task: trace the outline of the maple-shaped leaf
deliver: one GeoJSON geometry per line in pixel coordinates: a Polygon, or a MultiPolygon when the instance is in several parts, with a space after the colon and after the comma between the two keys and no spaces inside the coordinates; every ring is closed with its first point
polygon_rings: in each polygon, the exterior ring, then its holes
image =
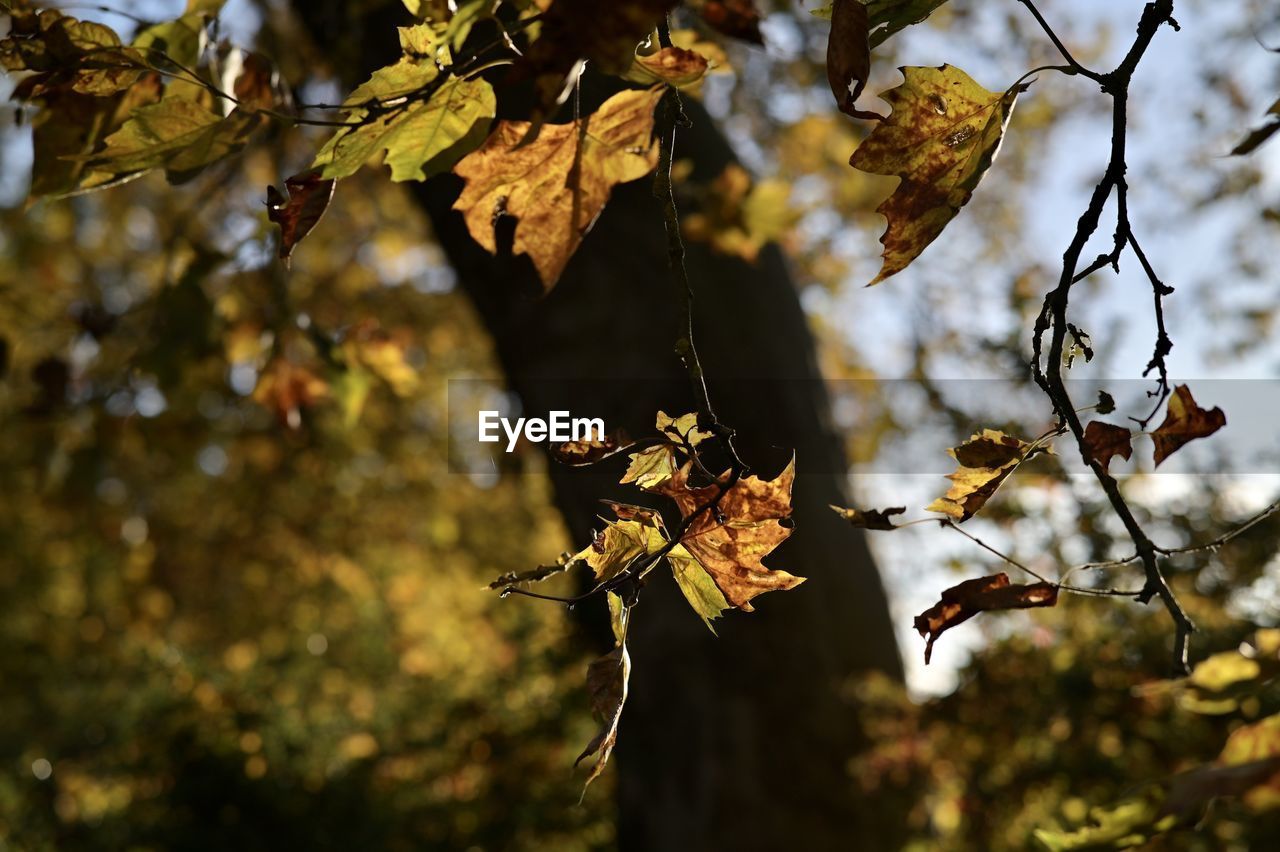
{"type": "Polygon", "coordinates": [[[1155,465],[1159,466],[1168,457],[1190,441],[1209,436],[1226,425],[1226,416],[1218,406],[1208,410],[1199,408],[1186,385],[1178,385],[1168,401],[1165,421],[1152,433],[1155,465]]]}
{"type": "Polygon", "coordinates": [[[977,513],[1003,482],[1026,457],[1032,446],[1017,438],[995,430],[986,429],[959,446],[947,451],[960,465],[957,471],[946,476],[954,482],[946,494],[929,505],[925,510],[943,513],[961,523],[977,513]]]}
{"type": "Polygon", "coordinates": [[[957,67],[946,65],[938,67],[903,67],[904,83],[880,95],[893,107],[890,116],[879,124],[854,152],[849,164],[865,172],[902,178],[892,195],[876,209],[887,218],[882,269],[870,283],[875,284],[906,268],[943,230],[966,203],[995,158],[1021,86],[1005,92],[993,92],[983,88],[957,67]]]}
{"type": "Polygon", "coordinates": [[[644,518],[623,519],[606,523],[605,528],[597,534],[593,542],[574,556],[575,560],[585,561],[592,569],[597,580],[602,581],[611,579],[626,569],[639,557],[655,554],[665,546],[668,540],[659,515],[655,514],[644,518]]]}
{"type": "Polygon", "coordinates": [[[884,531],[898,529],[891,520],[892,516],[905,513],[906,507],[893,507],[882,510],[861,510],[830,505],[830,508],[856,528],[884,531]]]}
{"type": "Polygon", "coordinates": [[[761,561],[790,535],[791,493],[795,470],[794,458],[773,481],[750,476],[739,479],[721,493],[723,481],[700,487],[691,487],[688,481],[693,462],[688,462],[654,490],[673,498],[684,519],[696,515],[678,542],[712,579],[729,605],[750,612],[752,598],[769,591],[792,589],[805,579],[765,566],[761,561]]]}
{"type": "Polygon", "coordinates": [[[592,662],[588,667],[587,684],[592,710],[600,722],[600,729],[575,761],[575,766],[591,755],[598,755],[584,783],[583,796],[586,789],[603,771],[616,744],[618,726],[627,695],[630,670],[630,661],[625,642],[629,610],[618,595],[608,591],[607,597],[616,644],[614,650],[592,662]]]}
{"type": "Polygon", "coordinates": [[[828,80],[840,110],[853,117],[881,119],[877,113],[857,110],[856,103],[868,80],[871,61],[868,37],[868,9],[861,0],[835,0],[832,7],[826,62],[828,80]]]}
{"type": "Polygon", "coordinates": [[[336,182],[320,177],[314,170],[289,177],[285,183],[287,198],[274,187],[268,187],[268,218],[281,228],[279,255],[287,264],[294,248],[318,223],[332,200],[336,182]]]}
{"type": "Polygon", "coordinates": [[[924,656],[926,665],[930,662],[933,645],[942,633],[981,612],[999,610],[1055,606],[1059,587],[1049,583],[1037,583],[1026,585],[1011,585],[1007,574],[1002,573],[966,581],[943,591],[939,602],[915,618],[914,627],[927,641],[924,656]]]}
{"type": "Polygon", "coordinates": [[[0,67],[10,71],[29,71],[35,73],[20,81],[13,94],[14,99],[30,100],[58,92],[69,92],[104,97],[125,90],[150,68],[145,56],[137,50],[123,45],[118,35],[107,26],[94,22],[82,21],[53,9],[46,9],[39,13],[29,10],[16,10],[10,15],[10,33],[0,40],[0,67]]]}
{"type": "Polygon", "coordinates": [[[655,108],[662,95],[661,88],[620,92],[604,102],[596,112],[570,124],[545,125],[534,142],[520,146],[530,127],[528,122],[500,121],[484,145],[461,160],[453,170],[467,182],[454,207],[462,212],[472,237],[489,252],[496,253],[495,219],[505,214],[516,218],[513,251],[530,257],[545,287],[550,290],[603,208],[614,185],[643,177],[656,166],[658,153],[652,134],[655,108]]]}
{"type": "Polygon", "coordinates": [[[1267,115],[1272,116],[1266,123],[1250,132],[1243,140],[1232,149],[1231,154],[1239,156],[1250,154],[1267,141],[1280,130],[1280,98],[1269,109],[1267,115]]]}
{"type": "Polygon", "coordinates": [[[1100,463],[1104,471],[1109,471],[1109,461],[1117,455],[1128,461],[1132,453],[1131,434],[1128,428],[1096,420],[1090,422],[1085,429],[1084,440],[1089,458],[1100,463]]]}
{"type": "Polygon", "coordinates": [[[613,456],[629,447],[634,443],[625,430],[619,429],[605,435],[600,439],[593,438],[564,442],[551,447],[551,452],[554,458],[561,463],[573,466],[589,465],[613,456]]]}

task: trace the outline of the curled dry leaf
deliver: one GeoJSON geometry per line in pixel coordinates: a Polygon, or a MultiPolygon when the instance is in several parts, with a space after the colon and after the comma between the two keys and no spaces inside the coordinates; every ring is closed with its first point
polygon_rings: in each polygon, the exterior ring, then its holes
{"type": "Polygon", "coordinates": [[[946,494],[929,505],[925,510],[943,513],[960,522],[972,517],[996,491],[1003,482],[1030,453],[1032,445],[996,430],[988,429],[972,436],[966,443],[947,451],[961,465],[957,471],[946,476],[954,482],[946,494]]]}
{"type": "Polygon", "coordinates": [[[1193,440],[1209,436],[1227,424],[1224,412],[1218,407],[1208,410],[1199,408],[1186,385],[1178,385],[1168,402],[1165,420],[1152,434],[1155,447],[1154,458],[1157,466],[1183,446],[1193,440]]]}
{"type": "Polygon", "coordinates": [[[625,642],[626,630],[629,610],[618,595],[608,592],[608,599],[616,645],[612,651],[591,663],[588,668],[587,684],[592,710],[600,722],[600,729],[575,761],[575,766],[591,755],[598,755],[584,783],[583,796],[587,787],[603,772],[617,739],[618,726],[627,695],[630,670],[630,661],[625,642]]]}
{"type": "Polygon", "coordinates": [[[644,55],[637,55],[630,70],[625,75],[626,79],[643,84],[664,83],[682,88],[693,85],[702,79],[709,70],[708,60],[696,51],[675,46],[658,49],[655,53],[644,55]]]}
{"type": "Polygon", "coordinates": [[[876,209],[887,218],[882,269],[869,284],[875,284],[906,268],[943,230],[966,203],[995,158],[1021,86],[1002,93],[984,89],[958,68],[945,65],[938,67],[903,67],[904,83],[880,95],[893,107],[890,116],[879,124],[854,152],[849,164],[865,172],[902,178],[893,194],[876,209]]]}
{"type": "Polygon", "coordinates": [[[860,510],[830,505],[832,509],[841,517],[850,522],[852,526],[863,529],[884,531],[898,529],[891,520],[891,516],[904,514],[906,507],[893,507],[882,510],[860,510]]]}
{"type": "Polygon", "coordinates": [[[861,0],[835,0],[831,12],[831,29],[829,35],[826,62],[828,80],[839,109],[850,116],[867,119],[881,119],[880,114],[856,109],[855,105],[868,80],[871,60],[868,38],[868,9],[861,0]]]}
{"type": "Polygon", "coordinates": [[[914,627],[927,641],[924,658],[927,665],[930,661],[934,642],[945,631],[984,611],[1055,606],[1059,587],[1048,583],[1021,585],[1010,584],[1007,574],[1002,573],[963,582],[944,591],[939,602],[915,618],[914,627]]]}
{"type": "Polygon", "coordinates": [[[580,466],[589,465],[613,456],[633,445],[633,441],[624,429],[619,429],[605,435],[602,439],[588,439],[565,442],[552,446],[551,451],[553,457],[559,462],[572,466],[580,466]]]}
{"type": "Polygon", "coordinates": [[[608,99],[596,112],[570,124],[546,125],[532,143],[521,145],[531,125],[527,122],[500,121],[484,145],[461,160],[453,170],[467,182],[454,207],[462,212],[471,236],[492,254],[498,251],[494,224],[504,214],[517,218],[512,251],[530,256],[545,287],[550,290],[603,208],[614,185],[641,178],[656,166],[658,153],[652,134],[655,108],[663,93],[660,87],[648,90],[624,91],[608,99]]]}
{"type": "Polygon", "coordinates": [[[287,199],[273,186],[268,186],[268,218],[281,228],[279,255],[287,264],[296,245],[309,234],[323,216],[332,199],[336,181],[323,178],[313,170],[292,176],[285,181],[287,199]]]}
{"type": "Polygon", "coordinates": [[[617,576],[639,557],[656,553],[667,544],[668,539],[660,516],[653,514],[605,523],[605,528],[597,534],[592,543],[575,555],[572,559],[584,561],[592,568],[596,581],[607,581],[617,576]]]}
{"type": "Polygon", "coordinates": [[[1109,471],[1109,462],[1114,456],[1119,456],[1128,461],[1132,454],[1131,434],[1128,428],[1096,420],[1090,422],[1085,429],[1084,440],[1090,460],[1099,463],[1105,471],[1109,471]]]}

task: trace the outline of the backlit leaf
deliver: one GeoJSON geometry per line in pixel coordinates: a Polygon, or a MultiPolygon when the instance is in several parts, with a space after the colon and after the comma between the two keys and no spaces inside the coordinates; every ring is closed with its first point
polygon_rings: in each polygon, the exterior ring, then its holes
{"type": "Polygon", "coordinates": [[[116,175],[127,175],[164,167],[174,183],[188,179],[203,168],[241,149],[260,122],[259,116],[237,110],[225,117],[195,102],[177,98],[166,98],[157,103],[135,109],[121,128],[106,139],[106,146],[89,158],[90,168],[116,175]]]}
{"type": "Polygon", "coordinates": [[[487,250],[496,254],[495,218],[504,214],[516,217],[513,251],[530,256],[546,289],[550,289],[603,208],[614,185],[643,177],[657,165],[657,147],[652,139],[653,111],[662,94],[660,89],[621,92],[608,99],[596,112],[575,123],[545,126],[534,143],[519,146],[530,127],[528,122],[500,121],[483,147],[459,161],[454,171],[467,182],[454,207],[462,212],[472,237],[487,250]]]}
{"type": "Polygon", "coordinates": [[[974,435],[965,443],[948,451],[959,463],[959,469],[946,477],[954,482],[946,494],[929,505],[925,510],[943,513],[961,523],[976,514],[1010,474],[1026,457],[1032,445],[998,431],[989,429],[974,435]]]}
{"type": "Polygon", "coordinates": [[[633,443],[626,431],[619,429],[605,435],[601,439],[593,438],[573,440],[555,445],[551,448],[552,455],[559,462],[574,466],[588,465],[613,456],[624,450],[633,443]]]}
{"type": "Polygon", "coordinates": [[[600,721],[600,729],[575,761],[575,766],[588,757],[598,755],[584,783],[584,789],[602,773],[616,744],[618,726],[627,694],[630,669],[630,660],[625,643],[620,642],[614,650],[591,663],[588,669],[587,684],[592,710],[600,721]]]}
{"type": "Polygon", "coordinates": [[[880,95],[893,107],[889,117],[877,125],[852,155],[851,165],[865,172],[900,177],[901,181],[892,195],[876,209],[887,218],[882,268],[872,285],[906,268],[943,230],[966,203],[995,158],[1020,87],[1003,93],[986,90],[957,68],[945,65],[938,67],[903,67],[904,83],[880,95]]]}
{"type": "Polygon", "coordinates": [[[764,480],[751,476],[740,479],[726,490],[712,508],[707,508],[721,491],[720,483],[691,488],[688,481],[693,462],[686,463],[656,490],[672,498],[685,518],[696,515],[680,541],[684,549],[711,577],[729,605],[750,612],[753,598],[765,592],[792,589],[805,579],[764,565],[761,560],[791,535],[791,490],[795,472],[794,459],[774,480],[764,480]]]}
{"type": "Polygon", "coordinates": [[[1178,385],[1168,401],[1165,421],[1152,434],[1155,464],[1159,466],[1164,460],[1190,441],[1211,435],[1226,425],[1226,416],[1219,407],[1208,410],[1199,408],[1186,385],[1178,385]]]}
{"type": "Polygon", "coordinates": [[[666,555],[678,586],[690,605],[714,634],[715,630],[712,621],[720,616],[730,605],[712,578],[702,566],[683,545],[677,545],[666,555]]]}
{"type": "Polygon", "coordinates": [[[707,73],[709,66],[707,59],[697,52],[679,47],[674,46],[661,49],[654,53],[636,56],[632,65],[625,75],[625,79],[644,84],[665,83],[678,87],[687,87],[699,81],[707,73]]]}
{"type": "Polygon", "coordinates": [[[1104,470],[1108,470],[1110,460],[1117,455],[1128,461],[1132,455],[1131,434],[1127,428],[1096,420],[1088,423],[1084,435],[1084,441],[1090,458],[1100,464],[1104,470]]]}
{"type": "Polygon", "coordinates": [[[927,641],[924,658],[927,665],[930,661],[934,642],[945,631],[962,623],[980,612],[1038,607],[1050,607],[1056,605],[1058,592],[1057,586],[1044,582],[1026,585],[1011,585],[1005,572],[964,582],[943,591],[939,602],[915,618],[914,627],[927,641]]]}
{"type": "Polygon", "coordinates": [[[641,520],[623,520],[608,522],[592,543],[575,555],[573,559],[585,561],[592,569],[597,580],[601,581],[611,579],[623,571],[638,557],[654,554],[665,546],[667,540],[659,515],[641,520]]]}
{"type": "Polygon", "coordinates": [[[275,187],[268,187],[268,218],[281,228],[279,257],[288,262],[295,247],[320,221],[333,197],[335,181],[322,178],[314,172],[305,172],[287,179],[285,185],[288,197],[283,196],[275,187]]]}

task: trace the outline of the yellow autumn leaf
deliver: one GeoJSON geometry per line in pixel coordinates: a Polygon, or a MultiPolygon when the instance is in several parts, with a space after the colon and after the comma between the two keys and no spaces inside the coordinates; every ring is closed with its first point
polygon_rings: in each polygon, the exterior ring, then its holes
{"type": "Polygon", "coordinates": [[[929,505],[925,510],[946,514],[958,522],[966,520],[974,515],[995,492],[1012,471],[1027,457],[1032,445],[998,431],[988,429],[973,436],[963,444],[947,451],[959,464],[958,470],[946,477],[954,482],[946,494],[929,505]]]}
{"type": "Polygon", "coordinates": [[[501,120],[483,146],[461,160],[453,170],[467,182],[454,207],[462,212],[472,237],[487,250],[496,254],[495,220],[501,215],[516,217],[513,252],[530,256],[545,287],[550,289],[602,210],[614,185],[641,178],[656,166],[658,153],[652,135],[654,109],[663,93],[660,89],[623,91],[606,100],[596,112],[574,123],[543,126],[535,141],[520,147],[531,125],[527,122],[501,120]]]}
{"type": "Polygon", "coordinates": [[[995,158],[1021,86],[1002,92],[989,92],[956,67],[945,65],[938,67],[903,67],[904,83],[880,96],[892,106],[892,114],[878,125],[853,154],[849,164],[862,171],[902,178],[894,193],[876,209],[887,218],[887,229],[882,238],[884,263],[873,285],[906,268],[942,231],[966,203],[995,158]]]}

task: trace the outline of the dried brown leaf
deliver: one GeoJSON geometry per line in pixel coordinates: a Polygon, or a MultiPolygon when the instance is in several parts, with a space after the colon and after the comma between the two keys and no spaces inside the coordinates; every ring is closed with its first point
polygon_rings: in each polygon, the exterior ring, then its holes
{"type": "Polygon", "coordinates": [[[915,618],[913,627],[927,640],[924,663],[929,664],[934,641],[945,631],[960,624],[981,612],[999,610],[1054,606],[1057,602],[1058,586],[1044,582],[1025,585],[1011,585],[1007,574],[1002,573],[966,581],[943,591],[939,602],[915,618]]]}
{"type": "Polygon", "coordinates": [[[1193,440],[1209,436],[1227,424],[1224,412],[1218,407],[1206,410],[1198,406],[1186,385],[1178,385],[1168,402],[1165,420],[1152,434],[1155,447],[1154,458],[1157,466],[1183,446],[1193,440]]]}

